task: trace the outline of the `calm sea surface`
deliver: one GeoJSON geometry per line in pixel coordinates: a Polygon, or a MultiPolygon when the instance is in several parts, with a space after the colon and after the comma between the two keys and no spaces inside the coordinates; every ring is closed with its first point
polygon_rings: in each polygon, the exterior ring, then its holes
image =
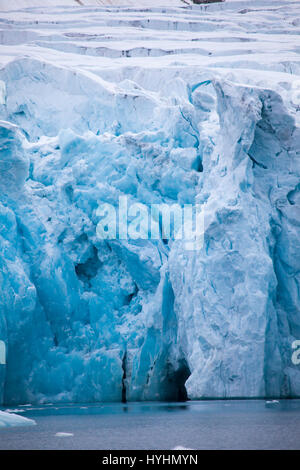
{"type": "Polygon", "coordinates": [[[154,450],[169,450],[179,446],[191,449],[300,449],[300,400],[282,400],[278,401],[254,400],[229,400],[227,401],[192,401],[184,403],[154,403],[100,404],[53,405],[35,406],[29,405],[9,408],[21,415],[36,420],[37,426],[6,428],[0,429],[0,449],[76,449],[135,450],[139,449],[154,450]]]}

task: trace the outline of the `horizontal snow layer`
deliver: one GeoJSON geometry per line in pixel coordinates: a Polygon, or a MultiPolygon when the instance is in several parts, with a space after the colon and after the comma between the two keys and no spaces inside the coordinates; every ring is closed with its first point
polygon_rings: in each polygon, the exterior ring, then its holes
{"type": "Polygon", "coordinates": [[[293,340],[300,338],[299,291],[299,155],[300,147],[299,124],[299,3],[292,1],[236,1],[206,6],[156,7],[52,7],[0,13],[0,146],[0,340],[6,344],[6,364],[0,364],[0,399],[7,403],[62,401],[105,401],[171,399],[215,397],[300,396],[300,370],[291,360],[293,340]],[[123,240],[99,241],[96,235],[98,203],[105,202],[117,206],[120,195],[144,204],[200,203],[205,214],[205,247],[199,252],[187,251],[180,240],[123,240]]]}
{"type": "Polygon", "coordinates": [[[8,412],[0,411],[0,428],[4,427],[21,426],[36,425],[35,421],[18,415],[13,413],[8,412]]]}
{"type": "Polygon", "coordinates": [[[170,6],[182,5],[192,3],[192,0],[143,0],[139,1],[135,0],[0,0],[0,10],[10,10],[40,6],[40,7],[59,6],[80,6],[84,5],[93,6],[136,6],[140,8],[146,6],[148,7],[157,4],[159,5],[170,6]]]}

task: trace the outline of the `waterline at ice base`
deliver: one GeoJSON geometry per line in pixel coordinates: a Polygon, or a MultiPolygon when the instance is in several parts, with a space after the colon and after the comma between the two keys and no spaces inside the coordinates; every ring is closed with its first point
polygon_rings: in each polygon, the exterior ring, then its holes
{"type": "Polygon", "coordinates": [[[300,397],[300,55],[300,3],[294,0],[236,0],[196,5],[192,1],[96,2],[49,1],[45,2],[0,1],[0,404],[6,406],[47,404],[201,400],[206,399],[257,398],[272,399],[300,397]],[[174,210],[199,207],[202,215],[201,245],[188,250],[185,237],[179,236],[174,210]],[[126,217],[121,217],[120,201],[127,201],[126,217]]]}

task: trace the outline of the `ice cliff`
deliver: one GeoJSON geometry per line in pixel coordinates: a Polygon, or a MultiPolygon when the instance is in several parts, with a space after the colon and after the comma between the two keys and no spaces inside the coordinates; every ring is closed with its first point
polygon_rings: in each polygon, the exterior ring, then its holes
{"type": "Polygon", "coordinates": [[[168,8],[58,7],[24,9],[17,12],[0,12],[0,255],[0,340],[6,347],[6,364],[0,364],[0,403],[72,401],[170,400],[227,397],[300,396],[300,368],[292,363],[292,342],[300,337],[300,208],[300,132],[299,3],[292,1],[233,0],[218,5],[168,8]],[[131,201],[146,204],[201,204],[205,215],[205,237],[202,251],[187,251],[181,240],[99,240],[96,234],[98,204],[104,202],[115,205],[123,194],[131,201]]]}

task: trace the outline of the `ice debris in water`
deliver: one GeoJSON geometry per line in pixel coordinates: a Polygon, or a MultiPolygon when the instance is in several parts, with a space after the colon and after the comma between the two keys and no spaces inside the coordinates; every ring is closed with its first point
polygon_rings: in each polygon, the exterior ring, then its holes
{"type": "Polygon", "coordinates": [[[26,426],[35,425],[36,423],[34,420],[23,417],[13,413],[8,412],[0,411],[0,428],[3,427],[22,426],[26,426]]]}

